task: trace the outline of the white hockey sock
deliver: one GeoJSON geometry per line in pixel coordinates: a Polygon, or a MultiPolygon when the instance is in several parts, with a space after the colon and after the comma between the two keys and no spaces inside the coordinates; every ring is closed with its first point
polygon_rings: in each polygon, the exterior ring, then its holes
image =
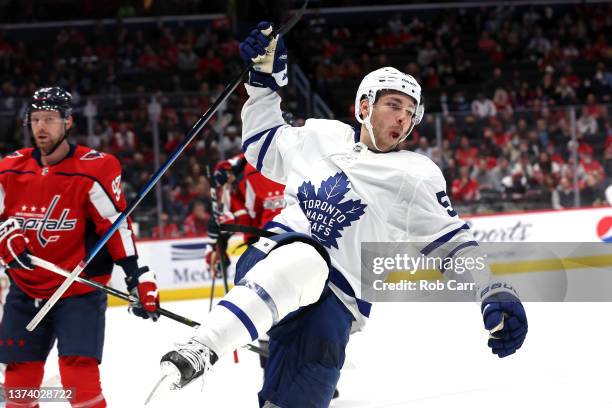
{"type": "Polygon", "coordinates": [[[260,334],[266,332],[272,325],[272,315],[263,301],[255,292],[245,286],[234,286],[211,311],[205,320],[204,324],[198,329],[196,336],[202,343],[208,346],[219,356],[224,354],[250,342],[260,334]]]}
{"type": "Polygon", "coordinates": [[[208,346],[219,356],[246,344],[256,339],[289,313],[301,307],[316,302],[322,293],[329,271],[326,263],[319,253],[310,245],[300,242],[295,242],[273,250],[265,259],[255,265],[246,275],[239,285],[230,290],[219,303],[215,305],[197,332],[196,337],[204,344],[208,346]]]}

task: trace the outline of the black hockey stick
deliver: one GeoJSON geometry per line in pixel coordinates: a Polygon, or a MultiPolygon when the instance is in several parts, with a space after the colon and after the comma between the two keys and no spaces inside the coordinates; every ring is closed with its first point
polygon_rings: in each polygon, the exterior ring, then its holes
{"type": "MultiPolygon", "coordinates": [[[[111,287],[92,280],[80,277],[76,277],[75,281],[103,291],[108,294],[129,302],[137,301],[137,299],[128,294],[111,287]]],[[[30,255],[30,259],[33,265],[38,266],[56,274],[66,277],[70,276],[69,272],[50,262],[32,255],[30,255]]],[[[158,308],[159,314],[186,325],[195,328],[199,327],[202,324],[162,308],[158,308]]]]}
{"type": "MultiPolygon", "coordinates": [[[[216,279],[218,268],[220,269],[224,286],[224,291],[226,294],[229,290],[225,265],[226,257],[225,251],[227,246],[226,238],[219,229],[216,242],[213,245],[213,255],[215,255],[214,260],[209,266],[212,278],[212,282],[209,307],[209,311],[212,310],[214,295],[216,279]]],[[[217,226],[219,226],[219,217],[220,211],[217,195],[217,189],[215,180],[214,180],[210,166],[206,166],[206,170],[207,178],[209,179],[212,210],[212,216],[217,226]]],[[[213,260],[213,256],[211,254],[211,261],[213,260]]]]}
{"type": "MultiPolygon", "coordinates": [[[[122,224],[126,222],[127,218],[178,157],[194,139],[229,96],[244,79],[255,63],[251,61],[241,72],[224,90],[213,104],[187,134],[183,140],[151,178],[144,187],[117,218],[111,226],[79,264],[74,269],[67,278],[45,303],[25,328],[29,331],[33,331],[67,290],[77,277],[93,259],[122,224]]],[[[309,0],[306,0],[302,8],[284,25],[270,34],[269,38],[273,38],[278,34],[284,34],[294,26],[301,17],[309,0]]]]}

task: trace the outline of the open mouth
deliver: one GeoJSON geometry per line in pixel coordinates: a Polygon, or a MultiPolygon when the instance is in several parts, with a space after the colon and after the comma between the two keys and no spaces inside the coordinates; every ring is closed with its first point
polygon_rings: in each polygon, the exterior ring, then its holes
{"type": "Polygon", "coordinates": [[[390,133],[393,139],[395,140],[399,139],[401,135],[400,132],[396,131],[391,131],[390,133]]]}

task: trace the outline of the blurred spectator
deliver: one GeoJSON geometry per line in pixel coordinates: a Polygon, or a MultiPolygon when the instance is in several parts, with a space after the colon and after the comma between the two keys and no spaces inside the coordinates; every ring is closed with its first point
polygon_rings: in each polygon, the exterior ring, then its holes
{"type": "Polygon", "coordinates": [[[432,41],[427,41],[424,47],[419,48],[417,59],[418,64],[423,67],[430,66],[434,62],[438,55],[438,51],[434,47],[432,41]]]}
{"type": "Polygon", "coordinates": [[[165,212],[163,212],[159,221],[159,224],[154,226],[152,230],[152,237],[157,239],[162,238],[168,239],[172,238],[176,238],[180,236],[180,232],[178,227],[176,223],[169,221],[169,215],[165,212]]]}
{"type": "Polygon", "coordinates": [[[206,212],[205,205],[202,201],[195,201],[192,206],[192,210],[190,214],[185,218],[183,225],[183,235],[186,237],[201,236],[206,234],[207,232],[208,221],[210,217],[210,214],[206,212]]]}
{"type": "Polygon", "coordinates": [[[582,113],[580,117],[576,122],[577,130],[580,135],[589,136],[593,136],[597,134],[598,128],[598,124],[596,119],[594,116],[590,115],[588,110],[586,107],[582,109],[582,113]]]}
{"type": "Polygon", "coordinates": [[[471,107],[471,106],[464,96],[463,92],[459,91],[457,91],[454,96],[452,102],[452,110],[456,112],[466,112],[470,111],[471,107]]]}
{"type": "Polygon", "coordinates": [[[510,164],[506,156],[500,156],[497,160],[496,166],[489,172],[491,185],[493,189],[501,193],[505,192],[505,187],[504,182],[507,186],[511,184],[512,173],[511,171],[510,164]]]}
{"type": "Polygon", "coordinates": [[[574,207],[574,190],[568,178],[566,177],[562,177],[558,186],[552,195],[552,205],[553,209],[559,209],[570,208],[574,207]]]}
{"type": "Polygon", "coordinates": [[[601,187],[599,182],[597,178],[594,174],[589,174],[586,179],[585,185],[580,191],[580,206],[591,206],[595,204],[600,204],[602,196],[603,196],[601,187]]]}
{"type": "Polygon", "coordinates": [[[605,169],[605,173],[608,177],[612,177],[612,134],[609,134],[606,139],[605,143],[604,160],[605,169]]]}
{"type": "Polygon", "coordinates": [[[182,44],[179,48],[179,52],[177,56],[177,66],[180,71],[189,73],[190,72],[195,72],[198,67],[199,60],[198,56],[190,45],[186,45],[182,44]]]}
{"type": "Polygon", "coordinates": [[[477,45],[479,49],[485,53],[489,54],[493,52],[497,46],[497,44],[494,39],[492,39],[487,31],[483,31],[477,45]]]}
{"type": "Polygon", "coordinates": [[[555,97],[560,103],[565,104],[569,104],[574,102],[576,98],[576,93],[574,89],[568,82],[567,78],[563,77],[559,79],[559,83],[555,89],[555,97]]]}
{"type": "Polygon", "coordinates": [[[420,137],[418,147],[414,150],[415,152],[423,155],[431,159],[432,159],[432,149],[429,144],[429,141],[424,137],[420,137]]]}
{"type": "Polygon", "coordinates": [[[528,152],[521,152],[518,161],[514,165],[512,169],[512,175],[520,175],[526,179],[525,185],[527,185],[532,178],[534,173],[534,167],[532,163],[528,152]]]}
{"type": "MultiPolygon", "coordinates": [[[[603,92],[607,87],[607,92],[611,92],[609,91],[612,90],[612,72],[606,68],[604,62],[598,62],[596,70],[594,77],[594,84],[601,86],[603,92]]],[[[608,99],[609,101],[609,96],[608,99]]]]}
{"type": "Polygon", "coordinates": [[[136,151],[137,145],[136,137],[133,131],[129,129],[127,123],[121,122],[118,129],[114,134],[111,143],[111,147],[112,153],[117,156],[125,158],[132,155],[136,151]]]}
{"type": "Polygon", "coordinates": [[[551,44],[549,40],[545,36],[544,38],[543,32],[541,28],[536,26],[535,33],[529,42],[527,46],[527,50],[534,55],[538,57],[543,56],[549,52],[551,48],[551,44]]]}
{"type": "Polygon", "coordinates": [[[234,125],[231,125],[226,127],[220,139],[218,147],[222,153],[224,158],[228,158],[233,156],[242,150],[242,141],[241,137],[238,132],[238,127],[234,125]]]}
{"type": "Polygon", "coordinates": [[[474,164],[479,153],[477,148],[471,146],[469,140],[466,136],[462,136],[460,140],[460,146],[456,151],[455,156],[458,166],[471,166],[474,164]]]}
{"type": "Polygon", "coordinates": [[[583,174],[585,178],[586,177],[590,176],[594,177],[596,183],[603,180],[605,175],[603,167],[598,160],[594,160],[591,152],[585,152],[580,155],[580,161],[578,171],[579,169],[579,174],[583,174]]]}
{"type": "MultiPolygon", "coordinates": [[[[495,111],[501,114],[506,113],[510,115],[513,113],[512,103],[508,94],[506,90],[501,88],[497,88],[494,95],[493,102],[495,107],[495,111]]],[[[489,116],[494,116],[493,114],[489,116]]]]}
{"type": "Polygon", "coordinates": [[[479,199],[478,183],[470,175],[469,166],[461,166],[459,170],[459,176],[452,183],[451,191],[453,200],[460,202],[470,202],[479,199]]]}
{"type": "Polygon", "coordinates": [[[476,100],[472,101],[471,109],[472,113],[479,119],[484,119],[490,117],[495,116],[497,112],[495,105],[491,99],[485,98],[485,95],[483,93],[479,93],[476,100]]]}

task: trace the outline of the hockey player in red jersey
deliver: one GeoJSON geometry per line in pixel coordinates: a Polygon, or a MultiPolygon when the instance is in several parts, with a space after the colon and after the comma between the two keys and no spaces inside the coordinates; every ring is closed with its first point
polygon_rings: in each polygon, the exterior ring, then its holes
{"type": "MultiPolygon", "coordinates": [[[[252,226],[260,229],[275,228],[274,222],[269,224],[285,205],[283,194],[285,186],[270,180],[265,177],[244,159],[244,154],[240,154],[230,159],[219,162],[215,167],[213,184],[220,187],[229,186],[229,188],[225,188],[222,196],[223,208],[219,217],[219,222],[223,224],[235,224],[252,226]]],[[[247,234],[245,241],[249,242],[251,235],[247,234]]],[[[213,237],[217,227],[213,225],[213,237]]],[[[211,219],[210,223],[214,223],[215,219],[211,219]]]]}
{"type": "MultiPolygon", "coordinates": [[[[101,388],[99,370],[104,340],[106,293],[75,282],[43,322],[32,332],[26,331],[25,326],[38,311],[41,305],[63,282],[64,278],[30,264],[29,254],[45,259],[67,270],[72,270],[125,208],[126,202],[121,187],[121,168],[117,159],[111,155],[68,143],[67,136],[73,126],[71,95],[59,87],[37,89],[28,107],[26,120],[35,142],[35,147],[22,149],[7,156],[0,162],[0,218],[4,221],[0,227],[0,260],[7,269],[11,282],[0,330],[0,362],[8,364],[5,384],[7,389],[39,388],[42,381],[45,361],[57,338],[60,376],[63,386],[75,390],[70,401],[73,407],[106,407],[101,388]]],[[[81,275],[104,284],[109,281],[114,262],[123,268],[129,292],[140,300],[129,305],[130,312],[141,317],[156,320],[158,316],[159,298],[154,274],[145,266],[139,267],[133,234],[129,222],[124,222],[81,275]]],[[[36,400],[10,400],[10,393],[7,407],[38,407],[36,400]]]]}
{"type": "MultiPolygon", "coordinates": [[[[209,218],[208,229],[209,238],[216,242],[219,234],[219,224],[228,224],[241,225],[258,229],[274,228],[275,226],[272,220],[284,206],[284,185],[272,181],[266,178],[245,160],[244,154],[241,153],[227,160],[220,161],[215,165],[212,183],[214,187],[222,190],[217,216],[209,218]]],[[[249,245],[255,242],[259,237],[245,228],[244,232],[244,244],[249,245]]],[[[204,257],[209,270],[211,267],[211,261],[214,251],[209,250],[204,257]]]]}

